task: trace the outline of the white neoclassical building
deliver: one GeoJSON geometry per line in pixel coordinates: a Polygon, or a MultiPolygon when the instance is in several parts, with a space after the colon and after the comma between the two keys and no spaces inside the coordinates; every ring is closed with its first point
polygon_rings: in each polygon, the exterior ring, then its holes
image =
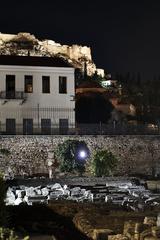
{"type": "Polygon", "coordinates": [[[75,93],[74,68],[70,66],[67,62],[60,58],[45,57],[0,55],[0,132],[4,134],[61,134],[72,133],[75,126],[75,104],[74,99],[75,93]]]}

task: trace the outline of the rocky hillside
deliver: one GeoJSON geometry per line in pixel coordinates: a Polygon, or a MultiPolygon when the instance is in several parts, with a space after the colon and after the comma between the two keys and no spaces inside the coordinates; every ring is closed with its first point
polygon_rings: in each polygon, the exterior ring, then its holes
{"type": "Polygon", "coordinates": [[[63,58],[73,65],[74,67],[79,69],[84,72],[84,67],[86,62],[86,66],[88,75],[91,75],[95,73],[96,70],[100,74],[104,73],[102,69],[97,69],[92,59],[91,53],[91,49],[89,47],[76,45],[69,46],[67,45],[62,45],[53,41],[54,40],[41,40],[43,41],[38,40],[35,36],[30,34],[31,33],[18,33],[17,35],[0,33],[0,54],[6,55],[35,56],[59,57],[63,58]]]}

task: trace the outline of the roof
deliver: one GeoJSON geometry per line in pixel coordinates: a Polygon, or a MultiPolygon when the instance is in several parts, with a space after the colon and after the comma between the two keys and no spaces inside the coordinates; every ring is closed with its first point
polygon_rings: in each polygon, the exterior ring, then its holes
{"type": "Polygon", "coordinates": [[[7,65],[24,66],[38,66],[55,67],[72,67],[72,68],[74,67],[65,60],[65,59],[58,57],[46,57],[28,56],[22,56],[4,55],[0,55],[0,65],[7,65]]]}

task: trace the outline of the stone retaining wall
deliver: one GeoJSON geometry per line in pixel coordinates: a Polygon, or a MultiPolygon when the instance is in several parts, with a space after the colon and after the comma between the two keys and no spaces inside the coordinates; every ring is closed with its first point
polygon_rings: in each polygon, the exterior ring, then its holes
{"type": "Polygon", "coordinates": [[[0,171],[4,172],[10,167],[13,172],[17,175],[21,175],[25,173],[29,175],[40,173],[48,173],[47,158],[48,160],[48,151],[54,151],[58,143],[61,143],[67,139],[73,139],[84,140],[87,144],[92,155],[94,150],[100,148],[107,149],[111,151],[118,157],[119,161],[118,167],[115,174],[124,176],[131,175],[143,174],[142,175],[160,174],[160,136],[0,136],[0,148],[5,148],[10,150],[11,154],[8,156],[0,155],[0,171]]]}

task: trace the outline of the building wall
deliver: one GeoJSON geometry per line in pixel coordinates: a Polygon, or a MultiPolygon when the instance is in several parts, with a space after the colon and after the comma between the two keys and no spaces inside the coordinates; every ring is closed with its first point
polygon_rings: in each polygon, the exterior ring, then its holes
{"type": "Polygon", "coordinates": [[[33,75],[33,93],[27,93],[27,100],[22,104],[22,100],[8,100],[8,102],[3,105],[4,101],[2,98],[0,101],[0,115],[1,125],[5,124],[6,118],[15,118],[17,123],[20,124],[23,122],[23,118],[33,118],[35,123],[37,123],[37,109],[44,109],[43,113],[46,115],[42,116],[42,110],[39,114],[39,118],[52,118],[53,123],[58,124],[60,118],[68,118],[70,123],[74,125],[75,121],[74,110],[75,106],[75,102],[71,100],[73,100],[75,94],[74,81],[74,68],[65,68],[47,67],[9,66],[4,66],[0,65],[0,92],[6,90],[6,75],[15,75],[15,79],[16,91],[20,91],[24,92],[24,75],[33,75]],[[59,94],[59,76],[67,76],[67,94],[59,94]],[[50,93],[42,93],[42,76],[50,76],[50,93]],[[55,113],[54,109],[61,109],[55,113]],[[47,109],[47,114],[46,114],[45,109],[47,109]]]}
{"type": "Polygon", "coordinates": [[[118,175],[128,176],[126,175],[151,175],[153,171],[158,175],[160,175],[160,136],[114,136],[110,137],[106,136],[12,136],[14,137],[6,136],[0,136],[0,148],[6,148],[10,150],[11,154],[8,156],[1,156],[0,167],[0,171],[5,172],[9,166],[16,175],[20,174],[21,176],[24,171],[28,175],[39,173],[43,174],[48,172],[47,160],[48,158],[48,152],[54,151],[58,143],[63,143],[67,139],[84,140],[87,144],[90,150],[91,156],[95,150],[99,148],[106,149],[113,152],[119,160],[117,169],[115,173],[118,175]]]}

